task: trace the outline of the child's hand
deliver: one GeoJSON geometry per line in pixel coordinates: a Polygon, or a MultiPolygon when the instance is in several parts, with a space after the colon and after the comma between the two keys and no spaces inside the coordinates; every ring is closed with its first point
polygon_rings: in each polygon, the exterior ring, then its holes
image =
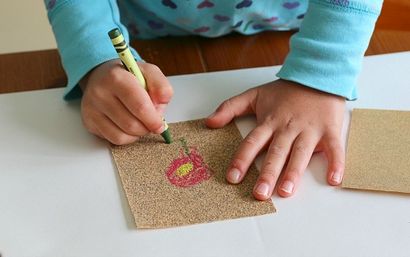
{"type": "Polygon", "coordinates": [[[259,200],[265,200],[271,196],[276,184],[278,185],[278,194],[284,197],[290,196],[295,192],[301,176],[306,168],[314,151],[324,151],[328,159],[328,171],[327,179],[329,184],[334,185],[340,184],[344,170],[344,150],[341,143],[341,130],[343,122],[345,103],[344,98],[315,90],[289,81],[279,80],[251,89],[226,101],[220,105],[216,112],[207,119],[207,126],[214,128],[218,128],[227,124],[235,117],[246,114],[255,113],[257,120],[257,126],[242,142],[233,159],[227,174],[227,180],[235,184],[241,181],[257,155],[264,149],[268,149],[260,174],[253,191],[254,196],[259,200]],[[278,177],[283,170],[284,174],[278,184],[278,177]]]}
{"type": "Polygon", "coordinates": [[[90,132],[108,140],[112,143],[118,145],[127,144],[135,141],[138,137],[151,132],[159,134],[164,131],[161,115],[173,95],[173,91],[171,86],[167,79],[156,65],[145,63],[138,63],[139,66],[146,80],[148,92],[141,86],[134,75],[124,69],[119,60],[113,60],[102,64],[89,73],[80,83],[83,92],[83,96],[81,105],[83,122],[85,126],[90,132]]]}

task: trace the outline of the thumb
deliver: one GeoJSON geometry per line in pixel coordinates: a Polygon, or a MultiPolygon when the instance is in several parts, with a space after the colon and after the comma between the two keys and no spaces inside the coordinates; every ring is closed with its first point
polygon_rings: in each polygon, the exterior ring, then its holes
{"type": "Polygon", "coordinates": [[[158,66],[152,64],[139,62],[138,65],[143,73],[146,80],[147,87],[148,93],[154,105],[165,105],[169,103],[173,95],[173,89],[170,83],[158,66]]]}
{"type": "Polygon", "coordinates": [[[244,92],[225,101],[217,108],[215,112],[208,117],[206,121],[206,125],[211,128],[220,128],[224,126],[230,122],[236,117],[252,113],[253,111],[252,105],[255,101],[256,97],[256,89],[251,89],[244,92]]]}

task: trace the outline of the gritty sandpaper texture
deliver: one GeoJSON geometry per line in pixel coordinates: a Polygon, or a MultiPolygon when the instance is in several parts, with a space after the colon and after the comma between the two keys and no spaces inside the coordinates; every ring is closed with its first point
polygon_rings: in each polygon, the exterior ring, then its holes
{"type": "Polygon", "coordinates": [[[225,180],[225,174],[231,159],[242,139],[237,127],[232,123],[221,129],[208,129],[204,124],[204,119],[170,124],[170,128],[173,138],[173,144],[166,145],[159,135],[151,135],[144,137],[139,141],[125,146],[113,146],[112,151],[132,213],[138,228],[160,228],[177,226],[266,214],[276,212],[271,200],[262,202],[254,199],[252,195],[252,190],[258,174],[255,165],[251,166],[247,175],[242,183],[238,185],[230,185],[225,180]]]}
{"type": "Polygon", "coordinates": [[[346,168],[342,186],[348,188],[387,191],[410,193],[410,112],[402,111],[373,110],[365,109],[354,109],[352,115],[348,143],[346,168]]]}

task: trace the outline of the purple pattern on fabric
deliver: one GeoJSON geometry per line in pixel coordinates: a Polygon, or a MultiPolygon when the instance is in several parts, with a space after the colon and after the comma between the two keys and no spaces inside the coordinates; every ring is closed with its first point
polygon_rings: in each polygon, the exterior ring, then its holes
{"type": "Polygon", "coordinates": [[[172,9],[176,9],[177,7],[177,5],[171,0],[162,0],[162,4],[165,6],[170,7],[172,9]]]}
{"type": "Polygon", "coordinates": [[[210,28],[206,26],[201,26],[203,27],[200,27],[194,30],[195,33],[202,33],[206,32],[210,30],[210,28]]]}
{"type": "Polygon", "coordinates": [[[252,5],[252,2],[253,4],[252,0],[244,0],[242,1],[236,5],[236,8],[239,9],[249,7],[252,5]]]}
{"type": "Polygon", "coordinates": [[[149,19],[148,24],[151,29],[158,30],[163,28],[164,26],[164,24],[162,23],[151,20],[150,21],[149,19]]]}
{"type": "Polygon", "coordinates": [[[231,27],[234,28],[234,29],[239,27],[243,24],[243,20],[242,20],[238,22],[233,26],[231,27]]]}
{"type": "Polygon", "coordinates": [[[214,3],[212,3],[212,2],[208,0],[204,0],[204,1],[198,4],[197,7],[199,9],[206,8],[210,8],[214,7],[214,3]]]}
{"type": "Polygon", "coordinates": [[[55,5],[57,0],[50,0],[47,5],[47,10],[49,10],[53,9],[55,5]]]}
{"type": "Polygon", "coordinates": [[[296,1],[294,2],[286,2],[283,4],[283,8],[284,7],[287,9],[292,9],[297,8],[300,4],[300,3],[296,1]]]}
{"type": "Polygon", "coordinates": [[[215,16],[214,14],[214,19],[221,22],[225,22],[230,20],[230,17],[222,15],[216,14],[215,16]]]}
{"type": "Polygon", "coordinates": [[[255,30],[261,30],[265,28],[265,25],[263,24],[255,24],[251,27],[255,30]]]}
{"type": "Polygon", "coordinates": [[[263,19],[264,22],[269,22],[269,23],[277,21],[279,18],[275,16],[274,16],[270,18],[263,19]]]}

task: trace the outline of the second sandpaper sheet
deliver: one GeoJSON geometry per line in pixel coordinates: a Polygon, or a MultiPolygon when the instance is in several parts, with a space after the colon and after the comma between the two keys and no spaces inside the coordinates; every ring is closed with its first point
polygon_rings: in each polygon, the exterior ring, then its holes
{"type": "Polygon", "coordinates": [[[349,135],[345,176],[343,180],[342,186],[347,188],[410,193],[410,111],[404,111],[382,110],[362,109],[353,109],[349,135]]]}

